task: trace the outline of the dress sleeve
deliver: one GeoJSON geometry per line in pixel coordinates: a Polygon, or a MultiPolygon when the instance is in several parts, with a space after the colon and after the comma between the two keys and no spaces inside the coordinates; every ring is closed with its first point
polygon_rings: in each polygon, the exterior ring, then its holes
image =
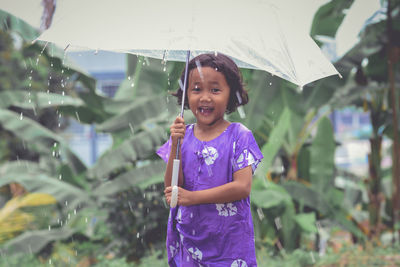
{"type": "Polygon", "coordinates": [[[169,157],[169,155],[171,150],[171,146],[172,142],[170,137],[169,140],[160,147],[156,152],[167,164],[169,157]]]}
{"type": "Polygon", "coordinates": [[[233,168],[233,173],[241,169],[251,165],[253,174],[255,171],[263,156],[259,148],[251,131],[246,129],[246,131],[241,131],[237,139],[233,144],[233,155],[234,155],[232,164],[233,168]]]}

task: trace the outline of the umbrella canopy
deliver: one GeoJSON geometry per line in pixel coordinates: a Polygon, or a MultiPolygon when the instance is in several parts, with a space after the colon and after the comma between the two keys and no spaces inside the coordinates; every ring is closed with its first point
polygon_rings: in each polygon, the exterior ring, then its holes
{"type": "Polygon", "coordinates": [[[129,53],[177,61],[185,61],[188,49],[192,56],[207,52],[218,52],[226,54],[236,61],[239,67],[259,69],[269,72],[300,86],[328,76],[338,74],[338,72],[322,53],[319,48],[308,35],[300,34],[289,18],[276,7],[267,1],[217,0],[170,0],[166,1],[152,0],[128,0],[108,1],[87,0],[72,2],[62,9],[57,9],[55,19],[51,27],[40,35],[37,39],[51,42],[64,47],[81,48],[129,53]]]}

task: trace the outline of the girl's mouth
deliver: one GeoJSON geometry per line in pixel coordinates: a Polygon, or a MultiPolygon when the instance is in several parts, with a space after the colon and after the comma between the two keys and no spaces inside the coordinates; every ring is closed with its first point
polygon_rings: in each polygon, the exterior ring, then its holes
{"type": "Polygon", "coordinates": [[[205,107],[199,107],[198,109],[200,113],[201,114],[205,116],[206,116],[210,115],[213,111],[215,109],[211,107],[207,107],[203,106],[205,107]]]}

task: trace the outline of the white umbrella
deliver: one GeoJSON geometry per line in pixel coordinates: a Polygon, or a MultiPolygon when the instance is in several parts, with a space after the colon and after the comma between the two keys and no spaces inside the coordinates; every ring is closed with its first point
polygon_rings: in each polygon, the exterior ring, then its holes
{"type": "MultiPolygon", "coordinates": [[[[229,56],[241,67],[264,70],[300,86],[331,75],[339,74],[310,37],[299,33],[284,13],[266,0],[254,0],[250,1],[236,0],[121,0],[110,1],[87,0],[73,2],[64,8],[56,10],[56,18],[50,28],[41,34],[37,39],[51,42],[66,48],[84,48],[129,53],[176,61],[188,61],[191,52],[192,56],[207,52],[219,52],[229,56]]],[[[172,186],[176,189],[179,160],[174,161],[172,186]]],[[[176,196],[174,192],[172,206],[176,205],[176,196]]],[[[184,103],[182,103],[181,112],[182,117],[184,103]]]]}
{"type": "Polygon", "coordinates": [[[39,36],[39,40],[49,41],[64,47],[75,47],[131,53],[159,58],[163,58],[165,54],[167,60],[185,61],[187,49],[191,51],[193,56],[205,52],[221,52],[235,59],[240,67],[261,69],[301,86],[321,78],[338,73],[331,63],[326,58],[315,43],[308,35],[300,34],[283,12],[267,1],[219,0],[120,0],[110,1],[87,0],[83,1],[73,1],[62,9],[57,9],[55,19],[49,29],[39,36]]]}

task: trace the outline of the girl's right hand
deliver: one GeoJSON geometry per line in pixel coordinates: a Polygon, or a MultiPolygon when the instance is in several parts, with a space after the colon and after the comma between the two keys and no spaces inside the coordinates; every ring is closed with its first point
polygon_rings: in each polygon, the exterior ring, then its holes
{"type": "Polygon", "coordinates": [[[178,141],[179,138],[182,139],[184,138],[186,126],[185,125],[184,120],[182,117],[178,116],[170,127],[171,137],[173,146],[174,145],[176,145],[178,141]]]}

